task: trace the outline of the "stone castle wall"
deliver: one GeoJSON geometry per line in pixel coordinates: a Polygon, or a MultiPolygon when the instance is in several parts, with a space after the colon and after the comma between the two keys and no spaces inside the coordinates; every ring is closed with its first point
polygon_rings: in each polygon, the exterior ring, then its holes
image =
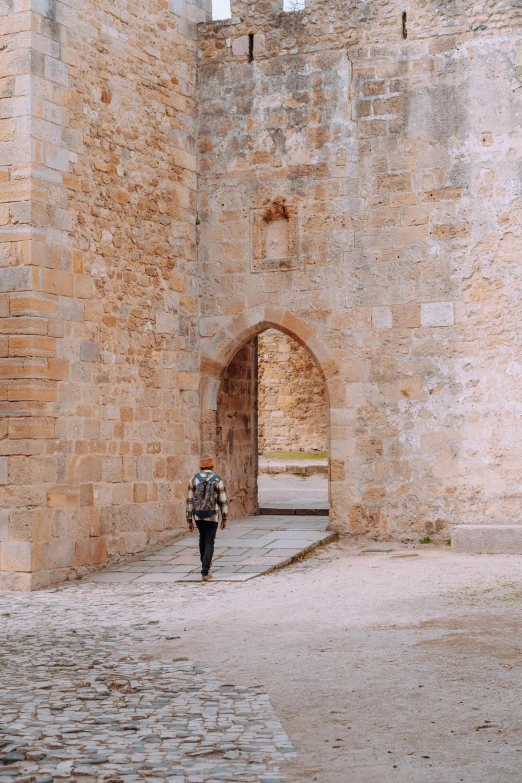
{"type": "Polygon", "coordinates": [[[515,5],[409,4],[404,25],[402,4],[308,1],[306,11],[281,15],[279,2],[235,2],[230,22],[199,26],[200,262],[207,284],[201,298],[202,347],[210,379],[233,345],[259,326],[300,323],[301,339],[330,373],[331,523],[340,529],[382,535],[441,532],[452,522],[519,522],[522,451],[519,414],[521,353],[518,340],[522,131],[521,55],[517,44],[520,26],[515,5]]]}
{"type": "Polygon", "coordinates": [[[196,23],[206,17],[204,9],[175,0],[174,14],[163,0],[143,4],[97,0],[79,5],[50,0],[34,11],[22,0],[2,4],[1,100],[0,179],[2,221],[0,287],[3,343],[2,364],[4,411],[0,477],[2,587],[36,587],[171,536],[182,523],[185,488],[199,451],[199,376],[196,247],[196,23]]]}
{"type": "Polygon", "coordinates": [[[450,522],[519,522],[522,479],[520,310],[522,103],[519,9],[515,3],[410,3],[407,10],[394,1],[308,0],[306,11],[282,14],[279,0],[236,2],[229,22],[205,24],[206,7],[180,0],[137,0],[37,3],[32,11],[27,0],[6,0],[0,4],[0,354],[2,409],[0,448],[0,586],[19,590],[40,586],[170,537],[182,523],[185,486],[201,447],[218,449],[220,388],[229,360],[256,334],[274,325],[308,347],[328,386],[332,526],[379,536],[408,532],[442,533],[450,522]]]}
{"type": "Polygon", "coordinates": [[[325,383],[320,371],[307,350],[290,337],[275,330],[268,330],[259,336],[259,452],[284,451],[310,451],[323,452],[328,450],[328,406],[325,383]]]}

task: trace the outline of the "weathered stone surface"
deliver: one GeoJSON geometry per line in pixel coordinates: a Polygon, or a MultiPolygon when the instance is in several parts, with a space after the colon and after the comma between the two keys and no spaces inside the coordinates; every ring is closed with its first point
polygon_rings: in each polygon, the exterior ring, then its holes
{"type": "Polygon", "coordinates": [[[214,443],[208,447],[209,452],[215,451],[217,460],[216,468],[224,480],[229,498],[229,512],[230,518],[249,516],[258,512],[257,481],[258,457],[257,417],[258,375],[258,351],[257,340],[252,340],[238,352],[226,370],[223,376],[218,399],[217,418],[217,434],[214,443]]]}
{"type": "MultiPolygon", "coordinates": [[[[296,754],[263,688],[222,683],[209,667],[181,656],[174,661],[165,661],[145,651],[145,645],[178,645],[184,630],[178,619],[165,621],[158,609],[159,593],[166,587],[156,584],[150,593],[146,584],[140,585],[142,606],[112,611],[101,595],[102,586],[83,583],[81,597],[73,586],[74,595],[43,592],[45,604],[20,605],[18,595],[3,602],[0,633],[0,729],[5,746],[0,750],[1,778],[7,783],[52,783],[56,781],[135,781],[151,779],[187,783],[193,780],[246,780],[257,783],[267,779],[284,780],[278,773],[282,763],[296,754]],[[100,612],[100,599],[108,613],[100,612]],[[47,619],[42,628],[42,611],[47,619]]],[[[172,594],[164,599],[171,609],[163,612],[172,618],[172,594]]]]}
{"type": "Polygon", "coordinates": [[[259,395],[258,406],[259,452],[272,451],[326,451],[328,447],[328,406],[325,381],[307,349],[286,335],[275,330],[268,330],[258,337],[259,355],[259,395]]]}
{"type": "MultiPolygon", "coordinates": [[[[1,17],[0,144],[0,320],[0,391],[3,401],[1,458],[49,456],[53,466],[30,483],[20,483],[19,462],[0,490],[0,504],[10,512],[36,507],[51,511],[54,534],[37,538],[28,568],[40,570],[38,577],[5,577],[12,585],[43,584],[82,572],[75,559],[76,544],[92,537],[92,551],[113,557],[171,534],[183,523],[183,493],[201,447],[216,447],[215,413],[225,367],[245,344],[267,328],[279,327],[311,352],[327,384],[332,522],[338,529],[392,535],[404,531],[443,535],[449,523],[518,521],[522,480],[522,439],[519,434],[520,382],[520,202],[516,174],[522,151],[518,117],[522,113],[517,11],[495,1],[484,10],[465,2],[452,9],[415,4],[402,37],[402,5],[310,0],[303,12],[282,14],[279,0],[234,3],[232,21],[207,24],[208,3],[158,0],[145,4],[91,0],[85,3],[38,4],[29,14],[16,5],[1,17]],[[85,484],[92,484],[91,514],[71,522],[85,484]],[[155,459],[139,477],[125,461],[147,456],[155,459]],[[55,546],[60,566],[45,566],[40,554],[55,546]],[[61,522],[62,509],[69,509],[72,534],[61,522]],[[102,542],[101,519],[112,520],[102,542]],[[166,478],[166,459],[179,459],[166,478]]],[[[246,435],[231,460],[238,497],[254,463],[254,438],[246,435]]],[[[252,432],[251,415],[221,396],[230,427],[252,432]]],[[[2,562],[20,565],[7,543],[2,562]]],[[[250,487],[240,504],[254,502],[250,487]]]]}
{"type": "Polygon", "coordinates": [[[0,275],[2,335],[0,350],[7,414],[0,464],[1,503],[8,507],[7,538],[2,534],[2,568],[15,571],[40,571],[31,583],[43,585],[173,534],[184,523],[182,487],[195,465],[199,446],[198,353],[196,255],[196,25],[208,18],[209,2],[173,2],[170,9],[160,0],[145,8],[130,0],[117,7],[103,0],[94,0],[77,8],[74,3],[36,4],[30,16],[19,7],[1,18],[2,72],[0,107],[0,275]],[[49,526],[32,526],[29,541],[19,542],[15,514],[42,500],[51,517],[49,526]],[[100,521],[105,509],[139,508],[139,516],[113,513],[109,532],[101,534],[100,521]],[[177,471],[166,481],[157,460],[178,459],[177,471]],[[150,460],[147,470],[130,468],[131,460],[150,460]],[[42,450],[19,445],[31,441],[42,444],[44,458],[32,457],[42,450]]]}
{"type": "Polygon", "coordinates": [[[451,528],[451,542],[452,550],[459,553],[472,554],[522,554],[522,525],[461,525],[451,528]]]}
{"type": "MultiPolygon", "coordinates": [[[[516,66],[502,37],[514,35],[515,19],[492,6],[479,21],[468,3],[451,17],[452,37],[443,34],[448,15],[430,6],[416,6],[404,39],[401,35],[402,6],[373,3],[357,6],[339,2],[308,2],[305,13],[281,15],[277,0],[264,3],[235,3],[232,22],[199,27],[200,255],[203,271],[215,284],[202,290],[201,305],[206,325],[217,319],[222,333],[238,314],[260,306],[279,307],[306,321],[330,350],[336,368],[329,382],[332,522],[341,529],[387,536],[403,531],[442,536],[448,525],[470,519],[518,521],[522,457],[516,412],[519,398],[518,299],[511,278],[519,256],[518,197],[509,184],[511,160],[519,160],[517,120],[521,107],[516,66]],[[295,205],[298,228],[296,269],[274,268],[251,276],[230,261],[230,245],[236,258],[253,257],[252,213],[279,203],[295,205]],[[254,63],[237,43],[248,34],[254,35],[254,63]],[[256,51],[256,37],[264,36],[267,49],[256,51]],[[503,104],[510,106],[509,115],[498,113],[503,104]]],[[[212,338],[201,330],[203,352],[212,338]]],[[[226,356],[226,342],[221,340],[220,355],[226,356]]]]}

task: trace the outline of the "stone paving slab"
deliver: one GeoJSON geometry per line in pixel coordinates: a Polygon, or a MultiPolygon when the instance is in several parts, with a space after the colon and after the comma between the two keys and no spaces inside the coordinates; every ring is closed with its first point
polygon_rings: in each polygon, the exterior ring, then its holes
{"type": "MultiPolygon", "coordinates": [[[[256,573],[226,574],[218,574],[213,575],[213,581],[223,581],[240,582],[249,580],[258,575],[256,573]]],[[[179,580],[181,582],[194,582],[201,583],[201,576],[199,574],[191,574],[179,580]]]]}
{"type": "MultiPolygon", "coordinates": [[[[255,516],[231,522],[226,530],[218,532],[213,569],[214,581],[244,581],[283,566],[313,548],[334,538],[335,534],[327,530],[328,517],[289,517],[281,515],[261,517],[255,516]]],[[[138,560],[126,565],[121,565],[92,574],[87,579],[94,582],[110,582],[163,583],[201,581],[200,566],[197,535],[189,534],[178,542],[148,556],[140,555],[138,560]]]]}
{"type": "Polygon", "coordinates": [[[115,582],[122,583],[131,582],[138,575],[134,572],[124,572],[112,570],[113,571],[104,571],[98,572],[91,577],[91,581],[102,582],[115,582]]]}

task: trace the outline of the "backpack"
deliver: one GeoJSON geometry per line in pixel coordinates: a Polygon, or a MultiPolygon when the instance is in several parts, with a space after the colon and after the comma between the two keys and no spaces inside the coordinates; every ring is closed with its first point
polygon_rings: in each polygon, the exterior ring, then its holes
{"type": "Polygon", "coordinates": [[[195,477],[199,482],[194,490],[193,501],[193,514],[202,519],[207,519],[213,517],[216,512],[217,498],[218,494],[217,485],[220,477],[215,474],[206,479],[199,472],[195,477]]]}

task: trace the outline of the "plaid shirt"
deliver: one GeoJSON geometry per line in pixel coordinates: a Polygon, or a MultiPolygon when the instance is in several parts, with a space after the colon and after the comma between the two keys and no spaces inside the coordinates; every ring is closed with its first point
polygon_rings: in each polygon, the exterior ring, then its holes
{"type": "MultiPolygon", "coordinates": [[[[226,520],[228,512],[226,492],[224,482],[219,476],[216,484],[217,494],[217,502],[215,512],[213,516],[203,521],[215,522],[219,522],[219,510],[220,508],[222,518],[226,520]]],[[[194,492],[198,484],[201,483],[196,474],[189,483],[186,507],[186,515],[188,524],[193,522],[194,513],[193,506],[193,500],[194,492]]],[[[211,470],[201,470],[200,473],[206,480],[216,474],[211,470]]]]}

